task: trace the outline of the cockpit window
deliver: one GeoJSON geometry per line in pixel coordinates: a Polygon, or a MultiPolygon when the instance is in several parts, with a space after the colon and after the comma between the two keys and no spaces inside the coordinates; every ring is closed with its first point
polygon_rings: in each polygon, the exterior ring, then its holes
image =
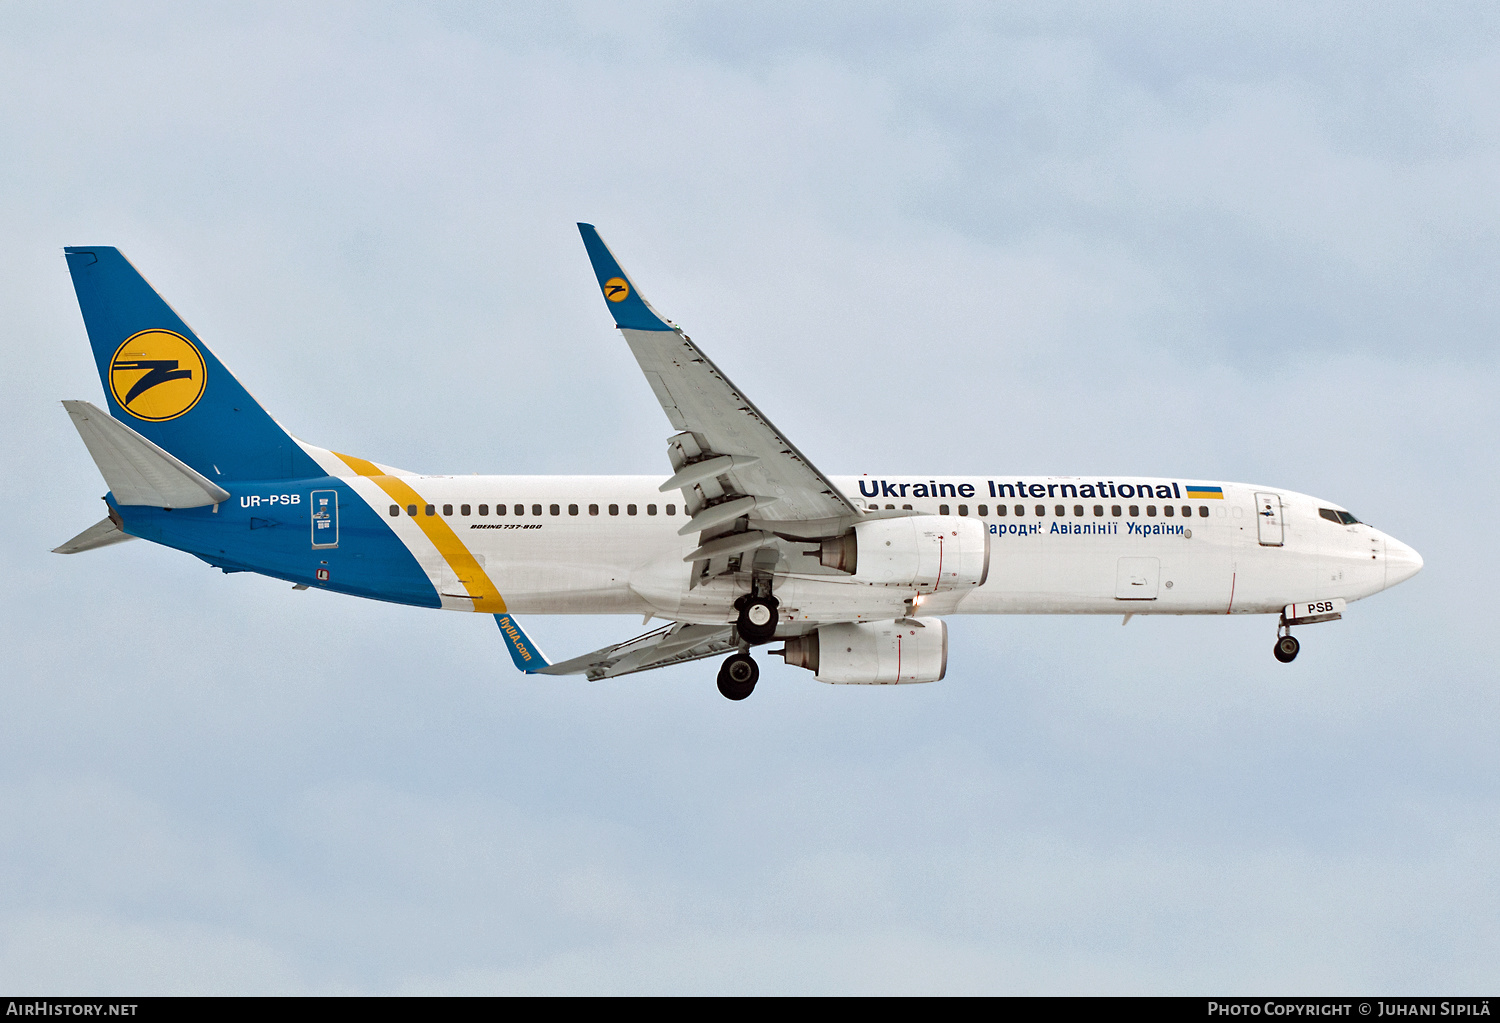
{"type": "Polygon", "coordinates": [[[1325,508],[1319,508],[1319,515],[1326,520],[1339,524],[1348,525],[1356,524],[1360,521],[1347,511],[1341,511],[1325,508]]]}

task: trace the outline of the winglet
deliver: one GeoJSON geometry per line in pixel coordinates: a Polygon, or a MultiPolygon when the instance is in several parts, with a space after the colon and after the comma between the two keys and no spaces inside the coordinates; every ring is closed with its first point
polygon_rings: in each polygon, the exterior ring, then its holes
{"type": "Polygon", "coordinates": [[[608,307],[615,320],[617,327],[642,330],[667,331],[674,329],[643,298],[593,226],[579,222],[578,227],[608,307]]]}
{"type": "Polygon", "coordinates": [[[494,617],[501,632],[506,640],[514,663],[517,669],[526,673],[535,673],[550,665],[542,651],[529,638],[510,614],[496,614],[494,617]]]}

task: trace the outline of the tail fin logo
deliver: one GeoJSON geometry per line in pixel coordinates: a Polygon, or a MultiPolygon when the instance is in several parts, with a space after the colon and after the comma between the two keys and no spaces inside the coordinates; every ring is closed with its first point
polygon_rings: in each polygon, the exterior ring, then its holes
{"type": "Polygon", "coordinates": [[[602,289],[608,301],[615,303],[621,302],[628,297],[630,290],[628,282],[620,277],[614,277],[605,282],[602,289]]]}
{"type": "Polygon", "coordinates": [[[137,332],[120,345],[111,361],[109,373],[110,388],[117,404],[135,418],[155,422],[175,419],[193,408],[202,396],[206,382],[204,359],[196,347],[182,335],[162,328],[137,332]]]}

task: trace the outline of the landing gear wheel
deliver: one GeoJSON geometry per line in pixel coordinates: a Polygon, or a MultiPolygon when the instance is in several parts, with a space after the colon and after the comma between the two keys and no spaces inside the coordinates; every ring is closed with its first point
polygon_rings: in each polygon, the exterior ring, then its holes
{"type": "Polygon", "coordinates": [[[742,653],[737,653],[726,659],[719,671],[717,682],[720,693],[730,700],[743,700],[753,692],[759,676],[758,664],[750,657],[742,653]]]}
{"type": "Polygon", "coordinates": [[[760,597],[749,596],[740,598],[739,604],[739,616],[736,624],[740,637],[751,644],[765,643],[773,639],[778,623],[778,612],[779,602],[773,597],[760,597]]]}
{"type": "Polygon", "coordinates": [[[1291,663],[1296,657],[1300,649],[1300,645],[1297,639],[1289,634],[1278,637],[1274,649],[1274,656],[1282,663],[1291,663]]]}

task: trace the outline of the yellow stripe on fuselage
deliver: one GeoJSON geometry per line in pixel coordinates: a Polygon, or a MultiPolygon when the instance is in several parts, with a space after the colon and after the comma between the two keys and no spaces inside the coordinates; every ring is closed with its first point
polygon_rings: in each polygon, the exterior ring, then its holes
{"type": "MultiPolygon", "coordinates": [[[[474,556],[466,547],[443,517],[418,514],[414,520],[447,563],[473,600],[475,611],[500,614],[508,612],[505,603],[497,588],[474,556]]],[[[388,475],[369,461],[337,452],[333,452],[358,474],[371,480],[399,505],[423,505],[427,503],[404,479],[388,475]]]]}

